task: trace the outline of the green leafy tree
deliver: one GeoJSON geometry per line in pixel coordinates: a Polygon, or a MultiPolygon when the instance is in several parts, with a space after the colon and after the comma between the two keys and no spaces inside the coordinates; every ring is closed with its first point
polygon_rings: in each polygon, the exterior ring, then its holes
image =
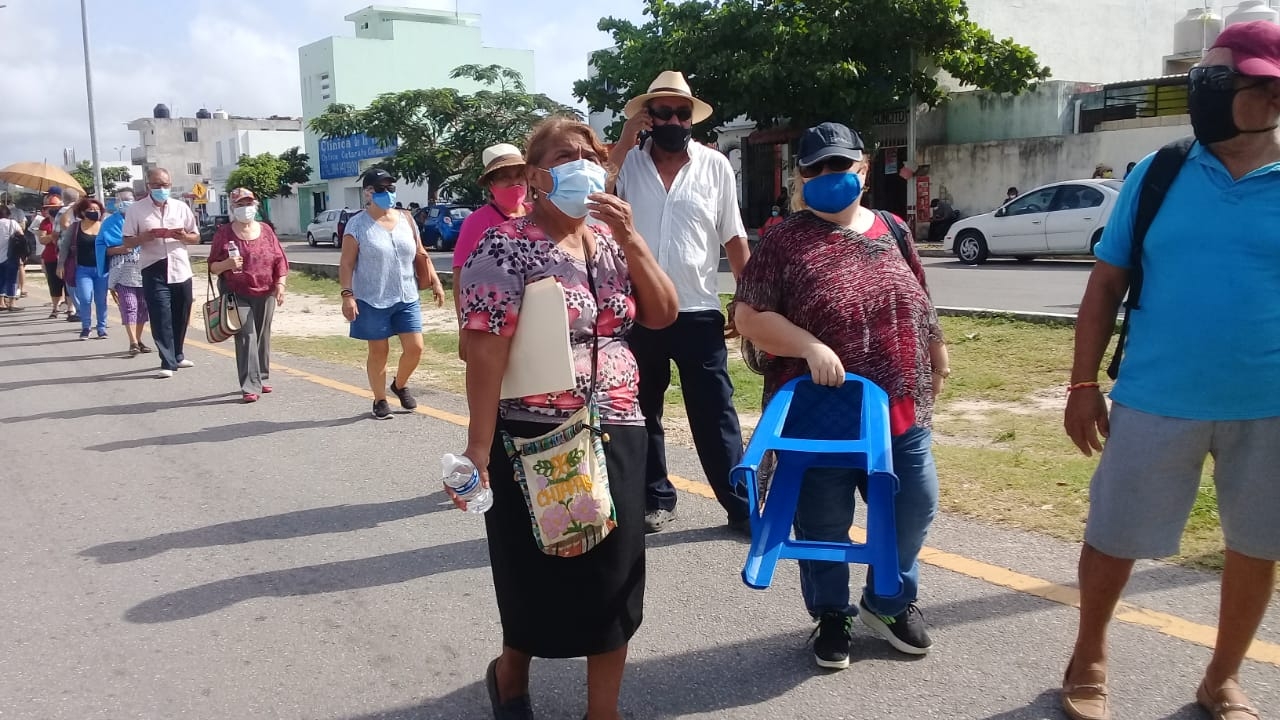
{"type": "Polygon", "coordinates": [[[282,176],[280,195],[286,197],[292,194],[294,184],[304,184],[309,182],[312,171],[309,161],[309,156],[298,147],[286,151],[279,156],[281,160],[285,162],[287,168],[282,176]]]}
{"type": "MultiPolygon", "coordinates": [[[[116,183],[128,183],[131,179],[129,168],[121,166],[107,166],[102,168],[102,173],[104,196],[113,194],[116,190],[116,183]]],[[[89,195],[94,195],[96,191],[92,164],[88,161],[81,161],[70,173],[89,195]]]]}
{"type": "Polygon", "coordinates": [[[308,163],[308,156],[298,148],[293,148],[277,156],[271,153],[263,153],[255,156],[241,155],[236,167],[228,176],[225,186],[228,190],[240,187],[248,188],[260,201],[263,216],[269,218],[269,198],[292,195],[292,183],[304,183],[310,178],[311,169],[308,163]]]}
{"type": "Polygon", "coordinates": [[[518,72],[499,65],[462,65],[450,72],[453,79],[470,79],[485,88],[469,95],[452,88],[418,89],[382,94],[362,110],[346,104],[332,104],[326,112],[311,121],[308,129],[326,138],[342,137],[361,132],[386,146],[398,141],[395,153],[378,164],[408,183],[426,183],[430,203],[437,203],[441,191],[447,191],[465,201],[479,202],[483,192],[475,185],[482,169],[481,154],[484,147],[500,142],[521,143],[535,124],[551,114],[569,114],[580,117],[576,111],[543,95],[529,92],[518,72]]]}
{"type": "Polygon", "coordinates": [[[906,105],[913,92],[919,102],[935,105],[946,96],[936,77],[940,68],[963,83],[998,92],[1017,93],[1049,75],[1031,50],[1008,39],[1000,40],[970,20],[963,0],[742,0],[696,1],[646,0],[645,13],[650,19],[642,25],[606,16],[597,27],[612,35],[616,47],[593,54],[597,76],[575,83],[574,94],[594,111],[620,111],[630,97],[641,94],[662,69],[684,70],[695,92],[716,106],[712,121],[696,127],[704,136],[720,123],[744,115],[761,126],[806,127],[825,120],[845,121],[866,128],[873,113],[906,105]]]}

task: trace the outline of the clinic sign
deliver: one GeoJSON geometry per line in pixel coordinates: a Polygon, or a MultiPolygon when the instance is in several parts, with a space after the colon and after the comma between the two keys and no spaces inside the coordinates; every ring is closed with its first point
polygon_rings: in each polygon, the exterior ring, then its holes
{"type": "Polygon", "coordinates": [[[385,147],[376,140],[363,133],[358,133],[349,136],[332,138],[323,138],[319,140],[319,166],[321,179],[330,179],[356,176],[360,174],[359,161],[393,155],[397,147],[395,142],[385,147]]]}

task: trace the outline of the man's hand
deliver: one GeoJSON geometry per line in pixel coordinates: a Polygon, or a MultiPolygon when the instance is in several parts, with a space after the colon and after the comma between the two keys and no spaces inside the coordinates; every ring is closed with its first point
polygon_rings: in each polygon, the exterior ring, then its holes
{"type": "Polygon", "coordinates": [[[620,141],[629,143],[633,145],[638,142],[639,133],[652,130],[652,118],[647,111],[643,111],[627,119],[620,134],[620,141]]]}
{"type": "Polygon", "coordinates": [[[1069,393],[1064,416],[1064,426],[1068,435],[1085,456],[1091,457],[1094,450],[1101,452],[1103,449],[1102,438],[1108,438],[1110,433],[1108,409],[1105,398],[1100,388],[1082,388],[1069,393]]]}
{"type": "Polygon", "coordinates": [[[724,333],[724,339],[729,340],[739,338],[740,334],[736,328],[735,317],[735,310],[736,304],[732,302],[728,306],[728,310],[726,320],[726,325],[724,333]]]}

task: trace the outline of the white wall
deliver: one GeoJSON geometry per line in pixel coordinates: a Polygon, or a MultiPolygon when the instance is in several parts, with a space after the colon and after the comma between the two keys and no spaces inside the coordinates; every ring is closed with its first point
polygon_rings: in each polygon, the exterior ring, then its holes
{"type": "Polygon", "coordinates": [[[1127,163],[1138,161],[1173,140],[1190,135],[1192,131],[1185,116],[1125,122],[1147,126],[1074,135],[1033,138],[997,142],[924,147],[921,152],[922,162],[929,164],[932,198],[948,198],[955,208],[967,216],[992,211],[1004,197],[1008,186],[1017,186],[1022,193],[1046,183],[1090,177],[1098,163],[1105,163],[1114,168],[1117,179],[1122,178],[1127,163]]]}

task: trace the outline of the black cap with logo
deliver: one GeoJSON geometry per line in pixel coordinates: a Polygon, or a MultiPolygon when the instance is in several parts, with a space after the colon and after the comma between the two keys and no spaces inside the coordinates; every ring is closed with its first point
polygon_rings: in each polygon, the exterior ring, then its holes
{"type": "Polygon", "coordinates": [[[392,184],[396,182],[396,178],[386,170],[381,168],[374,168],[365,172],[362,177],[362,188],[368,188],[370,187],[379,188],[387,184],[392,184]]]}
{"type": "Polygon", "coordinates": [[[801,137],[798,156],[798,165],[809,166],[832,157],[844,157],[856,162],[863,159],[864,142],[855,131],[842,124],[830,122],[826,122],[807,129],[801,137]]]}

